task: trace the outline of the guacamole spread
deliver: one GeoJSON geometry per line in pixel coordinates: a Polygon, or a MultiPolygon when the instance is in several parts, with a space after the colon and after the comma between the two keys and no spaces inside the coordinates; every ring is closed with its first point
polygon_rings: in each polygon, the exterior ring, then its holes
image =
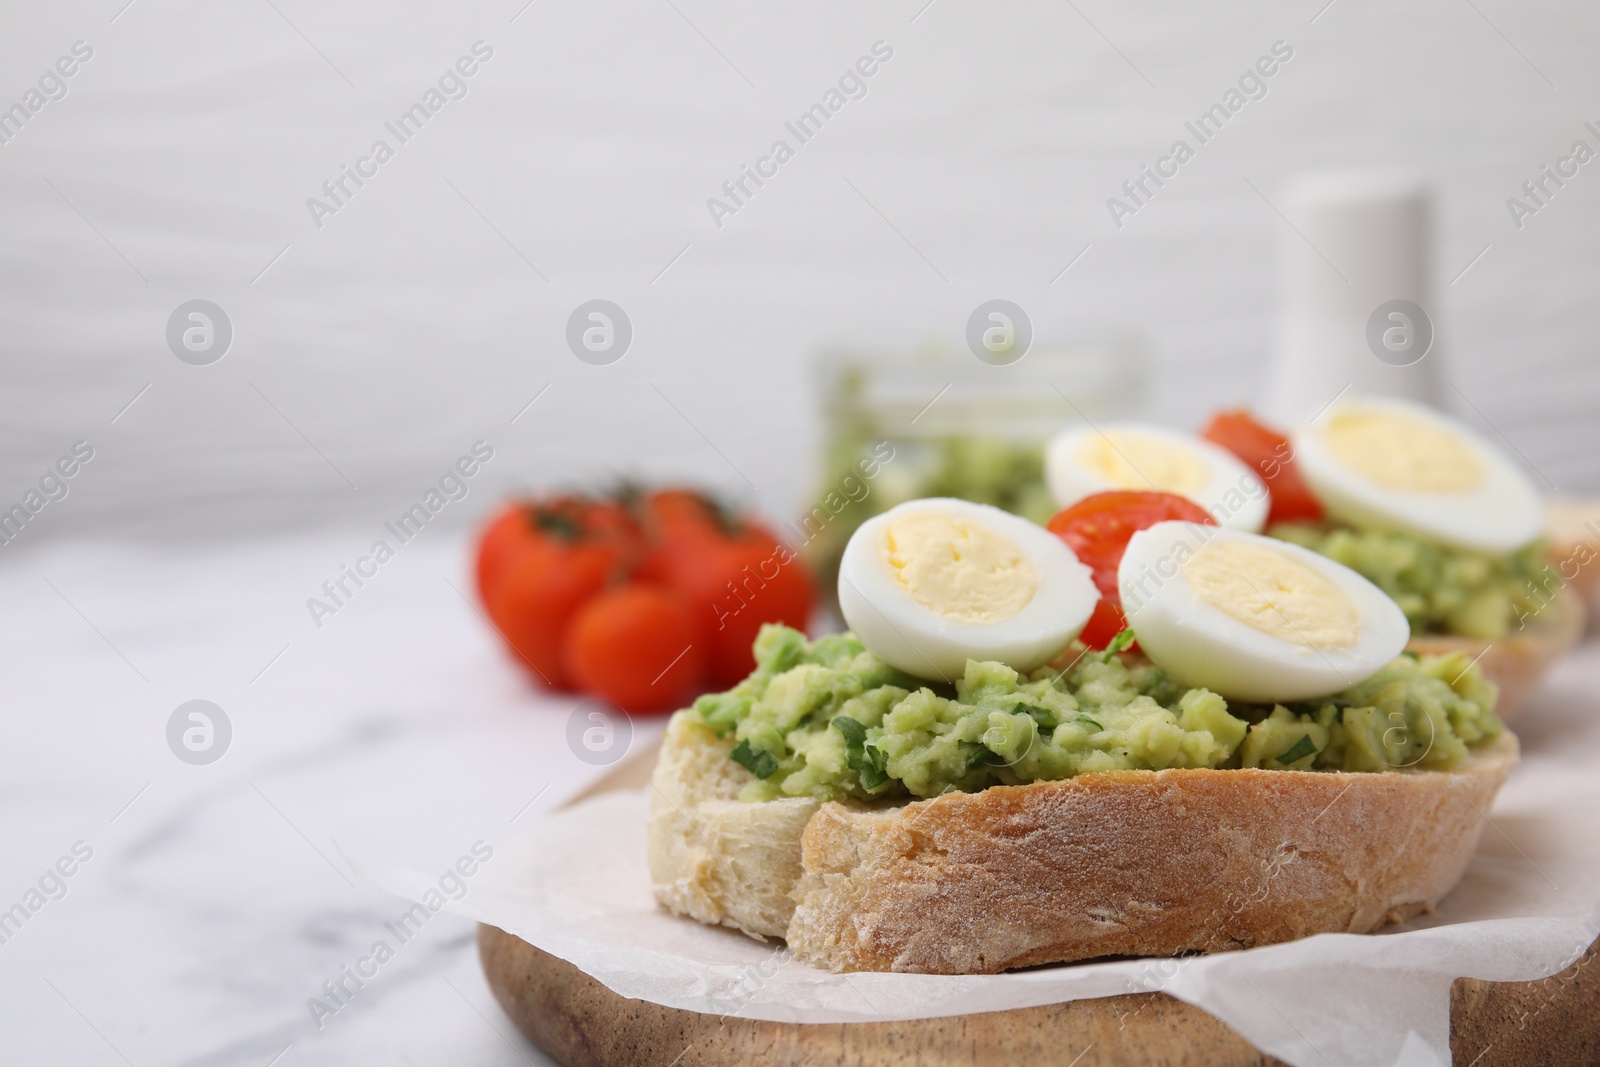
{"type": "Polygon", "coordinates": [[[1538,595],[1547,588],[1545,546],[1542,540],[1504,557],[1453,549],[1403,533],[1301,524],[1277,524],[1267,533],[1303,546],[1357,571],[1395,600],[1407,616],[1414,635],[1437,632],[1487,639],[1501,637],[1535,614],[1545,602],[1538,595]]]}
{"type": "Polygon", "coordinates": [[[997,662],[968,661],[964,677],[951,687],[913,679],[886,665],[849,633],[809,641],[797,630],[767,624],[755,644],[756,670],[727,693],[703,695],[683,715],[736,742],[731,757],[754,774],[741,799],[756,801],[789,796],[840,798],[921,797],[1122,769],[1211,768],[1372,771],[1445,768],[1504,729],[1492,711],[1498,692],[1469,658],[1459,654],[1421,659],[1403,656],[1363,683],[1324,699],[1285,706],[1231,704],[1206,689],[1184,689],[1139,654],[1085,653],[1066,671],[1045,667],[1026,677],[997,662]]]}

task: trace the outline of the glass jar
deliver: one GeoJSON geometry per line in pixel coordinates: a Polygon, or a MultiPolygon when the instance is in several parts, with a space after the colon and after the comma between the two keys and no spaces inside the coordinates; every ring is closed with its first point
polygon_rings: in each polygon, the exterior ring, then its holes
{"type": "Polygon", "coordinates": [[[909,499],[949,496],[990,504],[1043,524],[1056,510],[1043,481],[1043,445],[1058,432],[1072,424],[1124,417],[1139,408],[1146,386],[1144,350],[1131,339],[1121,338],[1036,348],[1008,367],[989,365],[964,352],[933,350],[902,354],[839,352],[823,354],[816,365],[823,416],[822,475],[812,509],[789,527],[830,600],[834,597],[839,559],[850,535],[868,518],[909,499]]]}

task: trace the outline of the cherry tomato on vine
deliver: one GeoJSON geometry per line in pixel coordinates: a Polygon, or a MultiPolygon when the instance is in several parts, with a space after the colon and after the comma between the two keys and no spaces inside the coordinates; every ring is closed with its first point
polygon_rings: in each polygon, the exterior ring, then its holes
{"type": "Polygon", "coordinates": [[[562,660],[568,679],[582,689],[603,698],[629,713],[640,713],[675,709],[695,693],[704,675],[705,652],[700,627],[684,595],[670,587],[653,583],[634,583],[607,589],[580,606],[565,633],[562,660]]]}
{"type": "Polygon", "coordinates": [[[816,597],[811,577],[795,554],[763,525],[732,513],[703,495],[683,490],[665,490],[650,494],[644,503],[642,523],[654,546],[639,569],[641,577],[666,582],[684,593],[701,626],[707,650],[707,683],[713,688],[728,688],[744,678],[755,667],[752,646],[762,624],[775,621],[804,630],[816,597]]]}
{"type": "Polygon", "coordinates": [[[544,682],[558,689],[571,684],[562,662],[561,643],[565,629],[580,605],[609,585],[625,578],[642,550],[638,530],[630,514],[613,503],[563,496],[552,500],[515,505],[491,520],[480,540],[477,573],[486,610],[516,656],[544,682]]]}

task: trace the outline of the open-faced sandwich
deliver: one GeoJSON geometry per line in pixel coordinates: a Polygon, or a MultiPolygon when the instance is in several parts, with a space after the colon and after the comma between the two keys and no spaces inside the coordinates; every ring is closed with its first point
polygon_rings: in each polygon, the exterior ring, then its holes
{"type": "Polygon", "coordinates": [[[1600,589],[1600,530],[1600,497],[1582,497],[1563,494],[1554,494],[1546,498],[1546,517],[1545,536],[1550,545],[1551,564],[1561,587],[1572,589],[1588,610],[1593,607],[1596,594],[1600,589]]]}
{"type": "MultiPolygon", "coordinates": [[[[1515,714],[1553,660],[1576,641],[1584,627],[1581,599],[1566,590],[1595,554],[1544,540],[1541,497],[1513,460],[1459,421],[1421,405],[1399,400],[1343,395],[1288,437],[1241,411],[1219,413],[1199,437],[1136,422],[1063,431],[1046,450],[1046,471],[1053,495],[1063,508],[1104,489],[1160,490],[1193,500],[1219,524],[1287,539],[1338,561],[1367,577],[1400,605],[1412,628],[1411,650],[1420,654],[1465,651],[1500,688],[1500,715],[1515,714]]],[[[1090,626],[1089,644],[1106,628],[1090,626]]]]}
{"type": "Polygon", "coordinates": [[[946,499],[913,500],[866,522],[849,541],[840,571],[840,603],[853,632],[815,639],[772,625],[757,638],[755,672],[728,692],[704,696],[672,718],[653,782],[648,848],[656,899],[676,914],[786,941],[798,958],[829,969],[971,974],[1110,955],[1160,955],[1250,947],[1329,931],[1364,932],[1430,909],[1459,880],[1518,748],[1495,714],[1496,689],[1467,655],[1418,656],[1404,652],[1412,628],[1397,603],[1340,562],[1288,542],[1218,525],[1192,502],[1165,493],[1113,493],[1092,497],[1048,530],[991,507],[946,499]],[[1074,639],[1094,617],[1127,620],[1099,652],[1074,639]],[[1107,610],[1107,574],[1119,601],[1107,610]]]}

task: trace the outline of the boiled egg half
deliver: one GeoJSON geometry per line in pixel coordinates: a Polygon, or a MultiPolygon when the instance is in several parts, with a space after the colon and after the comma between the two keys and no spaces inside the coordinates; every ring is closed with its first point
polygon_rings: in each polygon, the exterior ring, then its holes
{"type": "Polygon", "coordinates": [[[1298,546],[1267,536],[1168,520],[1132,535],[1119,567],[1118,582],[1123,609],[1143,651],[1156,664],[1185,685],[1207,688],[1226,698],[1249,702],[1290,702],[1328,695],[1365,681],[1400,654],[1411,634],[1402,610],[1376,586],[1350,568],[1298,546]]]}
{"type": "Polygon", "coordinates": [[[1262,530],[1271,504],[1267,489],[1260,478],[1226,449],[1196,436],[1150,424],[1125,422],[1071,428],[1057,435],[1045,448],[1045,478],[1056,504],[1064,508],[1091,494],[1113,490],[1160,491],[1182,496],[1206,509],[1220,525],[1255,532],[1262,530]]]}
{"type": "Polygon", "coordinates": [[[868,648],[889,664],[915,677],[953,681],[963,676],[967,659],[996,660],[1024,673],[1035,669],[1059,654],[1084,626],[1099,598],[1089,570],[1061,540],[1036,524],[993,507],[955,499],[931,498],[909,501],[867,521],[851,536],[841,559],[838,595],[844,620],[868,648]]]}
{"type": "Polygon", "coordinates": [[[1305,480],[1331,516],[1361,526],[1395,530],[1463,549],[1491,554],[1509,553],[1530,543],[1543,531],[1543,504],[1535,486],[1510,459],[1461,422],[1431,408],[1401,399],[1345,396],[1292,436],[1295,460],[1305,480]]]}

